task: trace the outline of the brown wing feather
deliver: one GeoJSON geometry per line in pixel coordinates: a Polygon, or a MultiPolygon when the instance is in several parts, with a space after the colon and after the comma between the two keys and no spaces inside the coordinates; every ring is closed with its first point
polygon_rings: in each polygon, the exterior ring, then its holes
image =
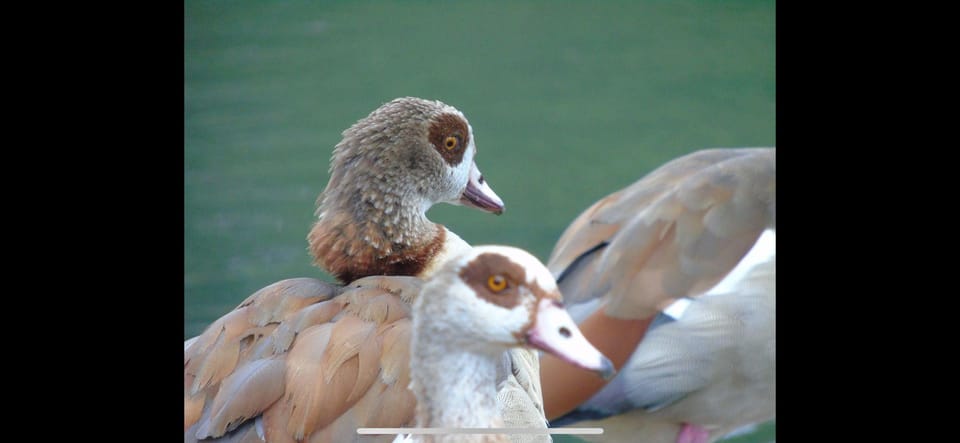
{"type": "Polygon", "coordinates": [[[204,421],[197,430],[196,436],[201,439],[211,437],[218,437],[234,429],[249,418],[255,417],[280,397],[284,390],[284,359],[262,359],[250,361],[238,367],[231,375],[224,379],[211,407],[210,418],[204,421]]]}
{"type": "MultiPolygon", "coordinates": [[[[191,393],[196,395],[206,388],[217,384],[233,370],[239,357],[239,340],[236,333],[225,327],[220,328],[214,341],[210,346],[210,351],[200,358],[192,358],[190,363],[196,362],[196,366],[188,364],[186,371],[191,372],[194,377],[191,393]],[[191,371],[195,366],[195,372],[191,371]]],[[[246,312],[240,312],[236,318],[245,317],[246,312]]]]}
{"type": "Polygon", "coordinates": [[[419,292],[422,281],[413,277],[390,277],[378,276],[360,279],[344,287],[337,287],[312,279],[294,279],[276,283],[259,291],[240,304],[236,310],[216,322],[185,349],[185,438],[260,439],[252,424],[258,415],[267,441],[341,441],[354,438],[357,426],[394,427],[413,425],[415,399],[409,388],[410,303],[419,292]],[[197,382],[197,373],[205,379],[197,382]]]}
{"type": "Polygon", "coordinates": [[[290,347],[295,337],[301,332],[308,327],[325,323],[341,312],[343,305],[335,300],[328,300],[316,304],[305,307],[278,326],[272,338],[270,351],[276,354],[286,352],[290,347]]]}
{"type": "Polygon", "coordinates": [[[349,381],[350,386],[346,386],[349,367],[339,374],[329,368],[329,361],[324,363],[331,341],[336,322],[308,328],[297,338],[287,357],[287,369],[286,380],[287,390],[283,402],[284,409],[288,410],[287,432],[298,440],[313,432],[321,419],[328,419],[330,404],[325,402],[326,397],[336,397],[336,401],[341,402],[345,396],[344,390],[352,388],[353,381],[349,381]],[[338,383],[331,385],[330,380],[335,376],[338,383]]]}
{"type": "Polygon", "coordinates": [[[201,416],[205,403],[207,393],[191,394],[194,377],[189,374],[185,374],[184,381],[184,427],[185,431],[196,422],[201,416]]]}
{"type": "Polygon", "coordinates": [[[602,216],[605,208],[618,206],[622,192],[617,192],[603,198],[595,203],[574,220],[561,236],[551,254],[548,267],[555,277],[559,277],[575,260],[597,246],[607,241],[619,230],[622,221],[618,218],[612,219],[602,216]]]}
{"type": "Polygon", "coordinates": [[[651,316],[678,297],[695,295],[715,284],[736,265],[767,226],[775,227],[775,148],[748,148],[704,150],[671,161],[628,187],[601,200],[578,217],[561,237],[552,254],[548,266],[560,279],[560,286],[566,300],[576,303],[607,295],[606,313],[619,318],[643,318],[651,316]]]}
{"type": "Polygon", "coordinates": [[[691,173],[730,156],[731,150],[720,149],[699,151],[664,164],[656,170],[632,184],[601,199],[578,216],[564,232],[551,253],[548,267],[557,276],[581,256],[598,245],[610,240],[619,230],[622,225],[632,219],[638,209],[647,206],[691,173]]]}
{"type": "Polygon", "coordinates": [[[282,321],[289,315],[297,313],[303,308],[323,300],[327,300],[338,293],[338,287],[326,282],[311,278],[293,278],[280,281],[263,288],[252,295],[239,306],[251,306],[250,322],[258,326],[282,321]]]}
{"type": "Polygon", "coordinates": [[[339,291],[336,286],[316,279],[304,278],[281,280],[264,288],[249,297],[234,310],[216,321],[202,333],[190,347],[185,350],[185,374],[195,376],[192,392],[194,394],[217,384],[234,370],[240,357],[241,351],[247,351],[260,342],[261,337],[271,332],[274,326],[264,329],[268,325],[278,323],[288,316],[294,314],[305,306],[333,297],[339,291]]]}

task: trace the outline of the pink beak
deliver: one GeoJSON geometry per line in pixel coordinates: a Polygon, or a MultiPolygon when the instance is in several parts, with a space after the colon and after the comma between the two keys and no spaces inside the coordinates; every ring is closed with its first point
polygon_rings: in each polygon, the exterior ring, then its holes
{"type": "Polygon", "coordinates": [[[504,211],[504,203],[483,178],[475,162],[471,166],[469,178],[467,186],[460,199],[459,203],[465,206],[472,207],[499,215],[504,211]]]}
{"type": "Polygon", "coordinates": [[[568,313],[559,301],[544,298],[540,300],[534,326],[527,333],[527,342],[534,347],[554,355],[564,361],[581,368],[593,371],[605,379],[610,379],[615,375],[616,371],[611,361],[592,345],[584,336],[568,313]]]}

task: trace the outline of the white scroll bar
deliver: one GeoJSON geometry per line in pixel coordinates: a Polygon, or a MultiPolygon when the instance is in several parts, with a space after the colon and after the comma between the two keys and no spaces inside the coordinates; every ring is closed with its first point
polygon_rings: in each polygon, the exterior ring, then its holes
{"type": "Polygon", "coordinates": [[[596,435],[603,434],[603,428],[577,428],[561,427],[559,428],[357,428],[357,434],[373,435],[392,434],[546,434],[569,435],[596,435]]]}

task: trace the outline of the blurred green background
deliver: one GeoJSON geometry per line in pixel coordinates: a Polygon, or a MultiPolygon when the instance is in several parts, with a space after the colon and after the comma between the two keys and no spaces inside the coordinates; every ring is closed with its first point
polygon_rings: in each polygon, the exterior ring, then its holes
{"type": "MultiPolygon", "coordinates": [[[[260,288],[283,278],[310,276],[331,279],[312,265],[304,240],[314,217],[315,200],[326,184],[329,157],[342,131],[383,103],[401,95],[439,99],[463,111],[473,126],[479,151],[477,163],[508,209],[499,217],[460,207],[437,205],[428,214],[472,244],[501,243],[525,248],[545,261],[565,226],[593,201],[628,184],[672,158],[706,147],[775,146],[775,2],[771,1],[440,1],[316,2],[194,1],[184,2],[184,339],[191,337],[260,288]]],[[[754,441],[771,441],[772,431],[754,441]]]]}

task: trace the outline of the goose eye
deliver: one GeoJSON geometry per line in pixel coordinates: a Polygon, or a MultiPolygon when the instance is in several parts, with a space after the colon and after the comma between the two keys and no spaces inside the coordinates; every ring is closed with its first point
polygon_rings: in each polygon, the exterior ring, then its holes
{"type": "Polygon", "coordinates": [[[458,145],[458,143],[459,143],[457,138],[453,136],[450,136],[445,139],[445,145],[446,149],[451,150],[455,149],[458,145]]]}
{"type": "Polygon", "coordinates": [[[507,285],[506,279],[501,275],[493,275],[488,278],[487,285],[490,290],[496,293],[501,291],[505,289],[507,285]]]}

